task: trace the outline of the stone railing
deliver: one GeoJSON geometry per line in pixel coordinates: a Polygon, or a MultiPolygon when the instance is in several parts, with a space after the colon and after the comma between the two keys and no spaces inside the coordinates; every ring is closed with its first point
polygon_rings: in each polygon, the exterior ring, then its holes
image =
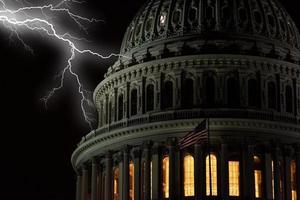
{"type": "Polygon", "coordinates": [[[96,130],[91,132],[83,138],[78,145],[79,145],[92,138],[104,133],[119,129],[140,125],[147,123],[161,122],[165,121],[185,119],[193,119],[210,117],[211,118],[240,118],[262,120],[277,121],[295,124],[300,124],[300,120],[296,116],[292,114],[283,114],[278,112],[268,111],[263,111],[244,109],[196,109],[194,110],[177,110],[154,113],[141,115],[134,117],[121,120],[108,125],[103,126],[96,130]]]}

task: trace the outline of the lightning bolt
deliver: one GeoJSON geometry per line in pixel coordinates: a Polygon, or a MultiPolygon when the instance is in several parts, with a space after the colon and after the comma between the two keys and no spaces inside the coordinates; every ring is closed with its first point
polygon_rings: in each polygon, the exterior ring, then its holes
{"type": "MultiPolygon", "coordinates": [[[[88,113],[85,108],[85,103],[90,103],[85,94],[89,91],[84,90],[82,83],[81,83],[79,75],[73,71],[73,62],[77,55],[88,54],[103,59],[108,59],[115,56],[118,57],[122,55],[112,53],[112,54],[106,56],[89,49],[82,49],[76,45],[75,41],[88,41],[84,38],[76,37],[67,32],[61,33],[58,29],[56,24],[49,19],[49,14],[54,15],[58,13],[64,13],[83,31],[87,34],[87,30],[83,23],[95,23],[103,21],[93,18],[88,18],[72,12],[69,8],[71,3],[81,4],[85,1],[73,0],[64,0],[55,5],[50,4],[39,6],[24,6],[23,2],[21,2],[22,7],[14,9],[10,7],[9,9],[5,0],[0,0],[0,21],[5,27],[11,31],[10,38],[11,40],[15,36],[22,44],[24,48],[33,53],[33,51],[30,47],[22,38],[19,32],[25,29],[36,32],[46,34],[47,36],[55,39],[61,43],[67,46],[70,52],[70,57],[66,58],[66,65],[63,69],[60,75],[60,81],[57,87],[54,87],[42,100],[47,108],[48,101],[58,91],[64,87],[64,82],[67,72],[77,80],[78,92],[81,98],[81,109],[85,120],[88,125],[92,129],[93,116],[88,113]],[[38,11],[41,16],[35,16],[38,11]]],[[[20,0],[16,1],[20,3],[20,0]]]]}

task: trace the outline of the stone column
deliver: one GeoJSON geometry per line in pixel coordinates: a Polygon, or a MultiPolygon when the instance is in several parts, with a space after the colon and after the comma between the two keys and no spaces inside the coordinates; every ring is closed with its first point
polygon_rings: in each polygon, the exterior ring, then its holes
{"type": "Polygon", "coordinates": [[[150,164],[151,160],[150,149],[150,142],[146,142],[143,146],[143,156],[145,164],[144,171],[143,184],[144,182],[143,189],[143,200],[150,200],[150,190],[151,186],[150,179],[150,164]]]}
{"type": "Polygon", "coordinates": [[[159,144],[155,142],[152,148],[152,200],[159,200],[161,196],[161,159],[159,153],[159,144]]]}
{"type": "Polygon", "coordinates": [[[97,185],[98,191],[97,198],[98,196],[97,200],[103,200],[103,194],[102,194],[103,192],[102,187],[103,189],[103,184],[104,184],[102,180],[103,180],[103,171],[101,163],[99,161],[98,168],[98,172],[97,185]]]}
{"type": "Polygon", "coordinates": [[[81,192],[82,178],[81,172],[77,172],[77,176],[76,187],[76,200],[81,200],[81,192]]]}
{"type": "Polygon", "coordinates": [[[284,164],[285,182],[284,187],[285,185],[284,193],[285,191],[285,200],[291,200],[291,195],[292,191],[291,184],[291,156],[292,150],[290,148],[286,147],[285,149],[284,160],[284,164]]]}
{"type": "Polygon", "coordinates": [[[266,199],[273,199],[273,195],[272,180],[272,175],[273,177],[272,170],[272,157],[269,149],[266,148],[266,151],[264,157],[264,168],[265,170],[263,174],[264,174],[265,186],[265,195],[264,195],[266,199]]]}
{"type": "Polygon", "coordinates": [[[273,153],[274,155],[273,167],[274,169],[274,199],[277,200],[282,200],[282,195],[280,189],[280,180],[281,176],[280,163],[280,158],[279,153],[280,155],[280,149],[277,147],[276,146],[273,153]]]}
{"type": "Polygon", "coordinates": [[[87,166],[83,166],[82,173],[82,179],[81,194],[81,200],[87,200],[88,190],[88,171],[87,166]]]}
{"type": "Polygon", "coordinates": [[[129,200],[129,155],[128,148],[126,147],[123,153],[124,157],[124,161],[123,161],[124,166],[123,171],[124,169],[123,173],[124,171],[123,176],[124,174],[123,183],[123,200],[129,200]]]}
{"type": "Polygon", "coordinates": [[[221,177],[220,175],[221,181],[221,199],[224,200],[228,200],[229,198],[229,180],[228,163],[228,145],[224,143],[222,143],[221,146],[221,177]]]}
{"type": "Polygon", "coordinates": [[[195,199],[199,199],[201,198],[200,195],[201,194],[200,189],[200,185],[202,185],[200,174],[201,166],[200,168],[201,162],[201,153],[202,153],[201,149],[201,145],[199,144],[195,144],[194,147],[194,174],[195,192],[195,199]]]}
{"type": "Polygon", "coordinates": [[[105,156],[105,200],[112,200],[113,193],[112,188],[112,178],[113,180],[112,171],[112,157],[111,152],[107,152],[105,156]]]}
{"type": "Polygon", "coordinates": [[[140,200],[140,169],[140,149],[141,148],[137,147],[132,150],[132,154],[134,167],[134,200],[140,200]]]}
{"type": "Polygon", "coordinates": [[[169,140],[168,138],[168,142],[169,160],[169,199],[172,200],[176,199],[176,185],[175,180],[176,182],[175,176],[179,176],[177,175],[176,174],[176,165],[175,167],[176,159],[175,143],[175,139],[174,138],[170,138],[169,140]]]}
{"type": "Polygon", "coordinates": [[[254,162],[254,156],[253,154],[254,146],[250,144],[246,144],[243,148],[243,166],[242,164],[244,171],[243,169],[242,179],[243,187],[242,192],[243,196],[242,199],[246,200],[250,200],[254,199],[255,194],[254,177],[254,166],[253,168],[254,162]]]}
{"type": "Polygon", "coordinates": [[[96,158],[93,158],[92,163],[92,168],[91,183],[91,200],[97,200],[97,180],[98,170],[98,166],[96,158]]]}
{"type": "Polygon", "coordinates": [[[296,149],[295,147],[296,163],[296,187],[297,195],[297,199],[300,199],[300,144],[297,144],[296,149]]]}
{"type": "Polygon", "coordinates": [[[194,149],[195,162],[194,163],[195,174],[194,178],[195,184],[195,199],[204,199],[205,195],[205,184],[206,180],[205,167],[205,163],[203,151],[203,146],[200,144],[195,144],[194,149]]]}

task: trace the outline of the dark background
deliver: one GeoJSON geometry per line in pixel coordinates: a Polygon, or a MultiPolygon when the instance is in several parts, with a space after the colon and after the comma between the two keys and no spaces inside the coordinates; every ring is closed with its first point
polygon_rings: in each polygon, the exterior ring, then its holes
{"type": "MultiPolygon", "coordinates": [[[[50,40],[37,34],[22,35],[33,48],[34,54],[27,52],[19,42],[9,42],[7,31],[0,24],[0,65],[1,75],[0,82],[1,94],[0,103],[1,124],[0,167],[1,199],[62,200],[75,200],[75,173],[72,168],[70,161],[71,154],[82,137],[90,131],[82,116],[80,108],[80,98],[77,93],[77,87],[74,78],[67,76],[65,87],[50,99],[47,111],[40,98],[47,94],[47,91],[58,85],[58,79],[54,77],[64,66],[68,55],[61,45],[56,44],[55,40],[50,40]]],[[[104,19],[106,23],[99,23],[90,27],[88,38],[92,40],[91,47],[99,52],[106,54],[110,52],[118,53],[125,30],[137,10],[146,0],[89,0],[86,4],[82,5],[79,10],[86,15],[104,19]]],[[[102,60],[89,56],[84,56],[74,61],[74,70],[79,73],[85,88],[92,91],[102,79],[106,69],[113,63],[114,59],[102,60]]],[[[282,2],[295,21],[300,28],[300,14],[296,6],[297,0],[282,0],[282,2]]]]}

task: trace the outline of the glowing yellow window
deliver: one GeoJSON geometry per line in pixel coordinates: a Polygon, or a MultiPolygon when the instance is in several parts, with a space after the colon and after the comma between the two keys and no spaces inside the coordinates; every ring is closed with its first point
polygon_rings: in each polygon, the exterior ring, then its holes
{"type": "Polygon", "coordinates": [[[188,197],[189,196],[194,196],[194,160],[193,156],[189,155],[188,155],[184,157],[184,196],[188,197]]]}
{"type": "Polygon", "coordinates": [[[262,198],[262,171],[260,170],[254,170],[255,182],[255,198],[262,198]]]}
{"type": "Polygon", "coordinates": [[[296,176],[296,162],[293,160],[291,163],[291,182],[292,196],[292,200],[297,200],[297,191],[296,187],[297,189],[296,176]]]}
{"type": "Polygon", "coordinates": [[[134,200],[134,165],[132,161],[131,161],[129,165],[129,198],[130,200],[134,200]]]}
{"type": "Polygon", "coordinates": [[[209,196],[217,196],[217,159],[215,155],[213,154],[211,154],[206,157],[206,195],[209,196]]]}
{"type": "Polygon", "coordinates": [[[114,176],[113,187],[114,185],[113,191],[114,193],[113,198],[114,200],[118,200],[119,198],[119,169],[120,168],[116,167],[114,169],[114,176]]]}
{"type": "Polygon", "coordinates": [[[164,157],[162,165],[162,180],[163,178],[162,183],[163,198],[169,198],[169,157],[167,156],[165,157],[164,157]]]}
{"type": "Polygon", "coordinates": [[[261,159],[257,156],[255,156],[253,157],[254,161],[254,176],[255,192],[255,198],[262,198],[262,170],[261,159]]]}
{"type": "Polygon", "coordinates": [[[228,165],[229,175],[229,195],[232,196],[239,196],[240,194],[240,170],[239,161],[229,161],[228,165]]]}

